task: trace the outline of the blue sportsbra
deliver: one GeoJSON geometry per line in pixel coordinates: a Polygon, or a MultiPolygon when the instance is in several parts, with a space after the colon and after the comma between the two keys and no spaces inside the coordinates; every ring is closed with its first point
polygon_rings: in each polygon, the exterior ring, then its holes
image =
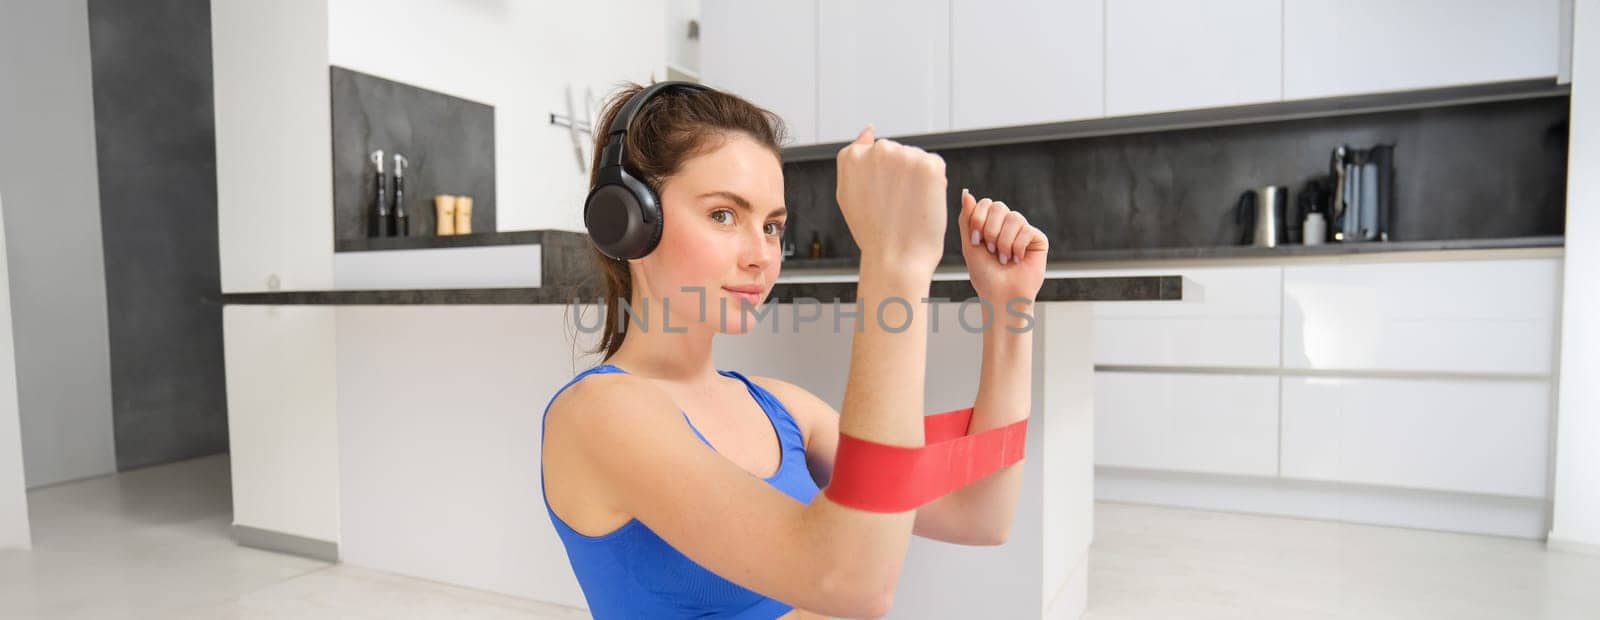
{"type": "MultiPolygon", "coordinates": [[[[790,611],[791,606],[737,585],[704,568],[668,544],[636,518],[601,536],[587,536],[572,529],[551,510],[546,498],[547,512],[565,547],[592,614],[597,618],[683,618],[772,619],[790,611]]],[[[718,370],[719,374],[741,380],[766,414],[781,443],[781,461],[775,474],[764,480],[802,503],[809,503],[819,490],[806,467],[804,440],[796,421],[776,397],[738,372],[718,370]]],[[[590,374],[626,373],[612,364],[603,364],[581,372],[553,395],[551,402],[566,389],[590,374]]],[[[685,421],[708,447],[712,446],[684,414],[685,421]]],[[[541,493],[544,487],[543,467],[541,462],[541,493]]]]}

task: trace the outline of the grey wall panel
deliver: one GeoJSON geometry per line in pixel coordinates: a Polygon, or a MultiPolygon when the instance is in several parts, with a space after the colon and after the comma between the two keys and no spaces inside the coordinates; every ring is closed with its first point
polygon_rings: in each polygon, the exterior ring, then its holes
{"type": "Polygon", "coordinates": [[[125,470],[227,451],[228,441],[220,305],[215,141],[212,94],[210,3],[206,0],[89,0],[89,23],[93,65],[95,118],[110,344],[110,366],[118,470],[125,470]]]}
{"type": "Polygon", "coordinates": [[[0,109],[0,189],[5,195],[6,248],[9,264],[13,330],[26,479],[31,487],[114,472],[104,266],[102,255],[86,1],[82,0],[0,0],[0,109]]]}

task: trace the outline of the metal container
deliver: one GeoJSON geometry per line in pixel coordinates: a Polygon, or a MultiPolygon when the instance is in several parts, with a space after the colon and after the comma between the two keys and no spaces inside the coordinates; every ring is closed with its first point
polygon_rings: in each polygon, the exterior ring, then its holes
{"type": "Polygon", "coordinates": [[[1259,247],[1275,247],[1286,241],[1286,215],[1288,199],[1287,186],[1269,185],[1258,189],[1246,191],[1239,199],[1236,216],[1244,231],[1242,243],[1259,247]]]}

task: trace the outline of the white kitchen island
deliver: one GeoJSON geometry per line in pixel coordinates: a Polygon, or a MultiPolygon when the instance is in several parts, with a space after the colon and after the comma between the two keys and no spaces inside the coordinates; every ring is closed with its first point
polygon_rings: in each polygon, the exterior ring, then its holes
{"type": "MultiPolygon", "coordinates": [[[[242,544],[294,552],[386,571],[574,607],[586,605],[542,502],[539,480],[541,414],[553,392],[598,358],[584,355],[594,336],[578,332],[574,308],[592,325],[599,307],[559,302],[555,286],[529,289],[294,292],[226,295],[225,321],[236,535],[242,544]]],[[[1087,555],[1092,530],[1093,428],[1090,301],[1180,299],[1181,278],[1152,276],[1123,278],[1049,277],[1035,313],[1034,389],[1023,493],[1010,540],[998,547],[965,547],[919,538],[912,544],[891,618],[1074,618],[1086,605],[1087,555]]],[[[717,367],[790,380],[839,407],[847,375],[852,319],[835,333],[830,310],[795,334],[787,305],[745,335],[717,339],[717,367]]],[[[930,335],[926,406],[930,413],[970,405],[977,389],[980,336],[963,329],[951,305],[941,307],[936,332],[930,335]]],[[[853,292],[853,275],[790,275],[781,279],[772,299],[812,297],[828,302],[840,290],[853,292]]],[[[964,272],[938,274],[932,296],[962,298],[964,272]]]]}

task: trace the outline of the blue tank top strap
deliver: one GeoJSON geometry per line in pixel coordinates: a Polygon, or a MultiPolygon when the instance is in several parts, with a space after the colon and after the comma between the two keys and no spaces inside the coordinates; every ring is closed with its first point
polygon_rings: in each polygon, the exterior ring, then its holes
{"type": "Polygon", "coordinates": [[[803,436],[796,421],[789,410],[777,397],[754,381],[736,370],[720,371],[725,375],[734,377],[745,383],[773,424],[774,428],[780,432],[780,438],[786,445],[792,442],[803,445],[803,436]]]}

